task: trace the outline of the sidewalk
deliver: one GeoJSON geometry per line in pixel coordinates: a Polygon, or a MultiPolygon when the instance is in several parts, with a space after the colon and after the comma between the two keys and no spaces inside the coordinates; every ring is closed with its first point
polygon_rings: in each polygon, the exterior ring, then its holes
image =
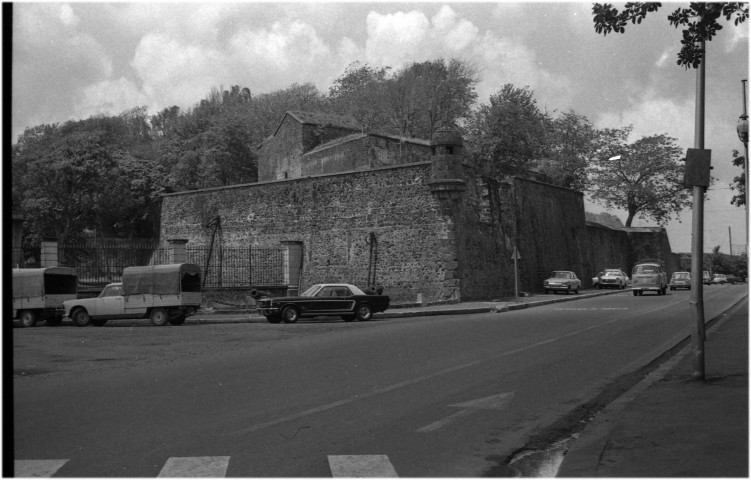
{"type": "MultiPolygon", "coordinates": [[[[418,317],[419,316],[448,315],[496,312],[502,312],[527,308],[554,303],[579,300],[580,299],[612,294],[623,293],[623,290],[587,290],[577,294],[544,294],[526,296],[517,298],[509,297],[491,301],[461,302],[449,302],[422,306],[418,304],[411,304],[393,305],[384,312],[374,314],[373,319],[418,317]]],[[[251,316],[256,320],[264,318],[256,312],[255,308],[223,308],[219,306],[215,308],[199,310],[193,318],[201,318],[202,323],[216,323],[223,317],[251,316]]],[[[234,322],[238,321],[235,317],[234,322]]]]}
{"type": "Polygon", "coordinates": [[[749,406],[748,375],[748,297],[710,327],[705,345],[705,381],[693,380],[694,358],[690,345],[680,353],[598,414],[577,439],[572,442],[558,472],[558,477],[749,477],[748,410],[749,406]]]}

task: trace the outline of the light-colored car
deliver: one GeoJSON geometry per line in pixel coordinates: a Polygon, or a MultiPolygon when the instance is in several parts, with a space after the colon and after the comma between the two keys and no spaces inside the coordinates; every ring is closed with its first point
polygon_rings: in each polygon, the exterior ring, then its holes
{"type": "Polygon", "coordinates": [[[691,276],[690,272],[674,272],[671,277],[670,284],[669,282],[670,290],[673,291],[682,288],[690,290],[691,288],[691,276]]]}
{"type": "Polygon", "coordinates": [[[725,284],[727,283],[727,279],[725,275],[723,274],[715,274],[712,279],[712,284],[725,284]]]}
{"type": "Polygon", "coordinates": [[[578,294],[581,286],[581,282],[573,271],[554,271],[550,277],[544,281],[544,293],[562,291],[568,293],[574,292],[573,293],[578,294]]]}
{"type": "Polygon", "coordinates": [[[600,289],[605,288],[625,289],[629,281],[628,277],[621,269],[607,269],[599,276],[599,280],[596,287],[600,289]]]}
{"type": "Polygon", "coordinates": [[[661,265],[654,263],[641,263],[634,266],[632,273],[632,290],[634,296],[641,295],[646,291],[653,291],[660,295],[665,295],[668,287],[667,278],[666,274],[661,265]]]}
{"type": "Polygon", "coordinates": [[[707,271],[703,271],[702,283],[706,285],[711,285],[712,281],[712,278],[709,272],[707,271]]]}

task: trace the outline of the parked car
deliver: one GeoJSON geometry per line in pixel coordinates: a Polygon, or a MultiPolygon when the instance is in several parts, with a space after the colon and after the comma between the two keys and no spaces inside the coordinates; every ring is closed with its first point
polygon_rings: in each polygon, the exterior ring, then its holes
{"type": "Polygon", "coordinates": [[[604,288],[608,288],[625,289],[629,281],[628,277],[621,269],[606,269],[599,277],[597,288],[601,289],[604,288]]]}
{"type": "Polygon", "coordinates": [[[76,326],[85,326],[91,324],[102,327],[109,319],[130,318],[149,318],[154,326],[173,325],[180,325],[185,322],[186,317],[195,313],[202,303],[200,268],[196,264],[180,264],[143,266],[125,268],[122,275],[122,282],[113,283],[106,286],[97,298],[70,300],[63,302],[66,317],[70,318],[76,326]]]}
{"type": "Polygon", "coordinates": [[[727,280],[726,276],[723,274],[714,274],[712,280],[712,284],[724,284],[728,283],[727,280]]]}
{"type": "Polygon", "coordinates": [[[665,295],[667,291],[667,279],[666,274],[661,265],[654,263],[641,263],[634,266],[632,273],[632,290],[634,296],[641,295],[646,291],[654,291],[659,295],[665,295]]]}
{"type": "Polygon", "coordinates": [[[267,318],[268,322],[275,323],[282,321],[286,323],[295,323],[302,317],[331,316],[339,316],[346,321],[369,321],[375,313],[384,311],[389,307],[390,299],[387,295],[373,294],[367,294],[355,285],[347,284],[315,284],[298,296],[269,298],[265,297],[258,299],[258,311],[267,318]]]}
{"type": "Polygon", "coordinates": [[[707,271],[703,271],[703,274],[702,283],[706,285],[711,285],[712,281],[712,278],[709,272],[707,271]]]}
{"type": "Polygon", "coordinates": [[[554,271],[550,277],[544,281],[544,293],[561,291],[578,294],[581,286],[581,282],[573,271],[554,271]]]}
{"type": "Polygon", "coordinates": [[[604,271],[600,271],[597,275],[598,276],[593,277],[592,280],[593,288],[599,288],[599,285],[600,279],[604,274],[605,273],[604,271]]]}
{"type": "Polygon", "coordinates": [[[671,277],[669,286],[671,291],[676,290],[680,288],[691,289],[691,276],[690,272],[674,272],[671,277]]]}
{"type": "Polygon", "coordinates": [[[77,275],[75,269],[67,267],[48,267],[40,268],[12,269],[12,289],[13,295],[12,318],[20,320],[22,327],[33,327],[39,319],[46,320],[46,324],[50,326],[57,326],[61,324],[64,311],[63,306],[64,301],[77,299],[77,275]]]}

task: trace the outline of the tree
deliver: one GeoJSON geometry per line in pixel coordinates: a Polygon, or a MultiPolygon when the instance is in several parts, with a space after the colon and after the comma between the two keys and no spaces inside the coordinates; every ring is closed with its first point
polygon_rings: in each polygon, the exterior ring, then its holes
{"type": "Polygon", "coordinates": [[[550,178],[552,183],[580,191],[586,190],[588,186],[587,170],[590,163],[594,161],[599,152],[598,148],[601,135],[599,130],[595,129],[586,117],[571,110],[551,120],[548,127],[547,150],[547,160],[540,170],[550,178]]]}
{"type": "Polygon", "coordinates": [[[370,132],[376,129],[381,129],[386,123],[386,107],[385,102],[386,89],[385,84],[390,68],[386,67],[378,69],[372,68],[366,64],[362,65],[357,61],[348,66],[343,75],[334,81],[329,90],[329,100],[336,111],[341,114],[353,116],[362,126],[364,131],[370,132]]]}
{"type": "Polygon", "coordinates": [[[365,131],[379,131],[405,137],[431,138],[434,131],[441,126],[449,126],[460,122],[468,116],[477,97],[474,89],[477,82],[476,70],[467,63],[453,59],[448,62],[438,59],[414,64],[393,73],[389,67],[377,69],[355,62],[348,67],[344,75],[335,81],[329,92],[329,99],[333,107],[338,113],[351,115],[361,123],[365,131]]]}
{"type": "MultiPolygon", "coordinates": [[[[697,68],[701,63],[703,56],[701,48],[701,41],[710,41],[723,27],[718,21],[722,15],[728,21],[733,19],[735,27],[747,20],[749,12],[747,3],[712,3],[690,2],[689,8],[679,7],[668,17],[669,23],[677,28],[683,26],[681,43],[682,47],[678,54],[677,64],[689,68],[697,68]]],[[[605,35],[611,32],[624,33],[625,27],[629,21],[633,24],[640,23],[650,13],[658,11],[662,3],[642,2],[630,2],[625,4],[624,10],[620,12],[609,4],[594,3],[592,11],[596,32],[605,35]]]]}
{"type": "Polygon", "coordinates": [[[112,155],[112,147],[106,139],[107,134],[102,132],[75,131],[67,135],[54,138],[48,150],[32,158],[25,155],[16,158],[15,167],[23,162],[25,173],[19,184],[22,210],[26,219],[28,237],[38,240],[45,236],[58,237],[62,241],[79,236],[87,229],[94,229],[97,225],[97,217],[101,212],[102,199],[110,195],[110,185],[115,173],[116,164],[112,155]]]}
{"type": "Polygon", "coordinates": [[[733,165],[742,168],[743,170],[740,175],[733,178],[733,184],[731,184],[731,189],[738,191],[738,194],[733,196],[730,203],[737,206],[743,206],[746,204],[745,191],[745,157],[740,155],[737,150],[733,150],[732,154],[733,158],[733,165]]]}
{"type": "Polygon", "coordinates": [[[480,174],[492,176],[513,173],[526,166],[532,161],[543,157],[546,143],[546,127],[550,121],[549,116],[540,110],[529,87],[517,88],[510,84],[505,84],[499,92],[491,96],[487,105],[481,105],[467,121],[466,130],[467,149],[470,158],[477,168],[480,174]]]}
{"type": "Polygon", "coordinates": [[[391,102],[390,119],[392,128],[400,135],[410,137],[431,138],[433,133],[441,126],[450,127],[468,117],[477,97],[475,90],[477,79],[476,69],[469,64],[452,58],[448,63],[441,59],[419,63],[415,63],[401,71],[397,72],[388,83],[391,102]]]}
{"type": "Polygon", "coordinates": [[[630,126],[622,129],[606,129],[602,131],[602,145],[589,170],[591,185],[590,192],[593,199],[607,207],[627,210],[628,216],[624,226],[631,227],[634,217],[655,219],[660,225],[666,223],[672,216],[691,204],[690,190],[686,189],[683,184],[684,166],[681,162],[683,156],[682,151],[675,143],[675,139],[662,134],[642,138],[631,144],[627,142],[632,129],[630,126]]]}

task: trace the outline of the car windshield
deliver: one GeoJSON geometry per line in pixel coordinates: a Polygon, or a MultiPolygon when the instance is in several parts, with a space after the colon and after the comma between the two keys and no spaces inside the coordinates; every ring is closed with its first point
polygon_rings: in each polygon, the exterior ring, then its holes
{"type": "Polygon", "coordinates": [[[319,284],[315,284],[310,287],[305,291],[300,296],[311,297],[315,296],[318,291],[323,287],[319,284]]]}
{"type": "Polygon", "coordinates": [[[570,276],[569,272],[556,271],[558,272],[553,272],[553,278],[570,278],[570,276]]]}
{"type": "Polygon", "coordinates": [[[634,273],[637,274],[656,274],[657,272],[657,267],[654,265],[639,265],[634,268],[634,273]]]}
{"type": "Polygon", "coordinates": [[[690,274],[685,272],[678,272],[673,274],[673,278],[676,279],[688,279],[690,278],[690,274]]]}
{"type": "Polygon", "coordinates": [[[104,290],[100,293],[99,297],[101,298],[105,297],[118,296],[122,296],[122,284],[115,284],[106,286],[104,290]]]}
{"type": "Polygon", "coordinates": [[[607,270],[606,273],[606,275],[620,276],[621,274],[620,270],[607,270]]]}
{"type": "Polygon", "coordinates": [[[338,296],[361,295],[365,295],[364,291],[353,285],[333,285],[315,284],[310,287],[299,295],[306,297],[325,296],[338,296]]]}

